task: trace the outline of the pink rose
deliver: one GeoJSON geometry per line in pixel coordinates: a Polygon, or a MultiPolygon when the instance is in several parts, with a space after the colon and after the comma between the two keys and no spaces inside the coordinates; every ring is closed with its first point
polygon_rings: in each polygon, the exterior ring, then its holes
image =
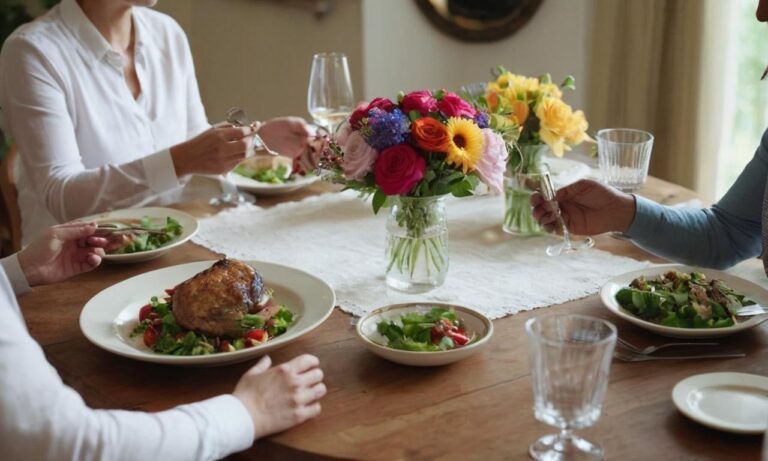
{"type": "Polygon", "coordinates": [[[342,124],[342,125],[337,131],[334,137],[334,141],[340,146],[344,145],[347,141],[348,137],[352,134],[353,130],[350,123],[348,122],[342,124]]]}
{"type": "Polygon", "coordinates": [[[342,164],[345,178],[351,180],[362,180],[372,169],[378,155],[377,151],[366,143],[364,138],[356,130],[344,138],[344,143],[338,142],[344,153],[342,164]]]}
{"type": "Polygon", "coordinates": [[[348,120],[353,129],[359,129],[362,118],[368,117],[368,113],[371,109],[378,108],[387,112],[391,112],[396,107],[395,103],[387,98],[375,98],[369,103],[361,102],[355,109],[348,120]]]}
{"type": "Polygon", "coordinates": [[[406,94],[400,104],[402,112],[408,116],[411,111],[417,111],[423,115],[426,115],[431,112],[437,112],[438,108],[438,104],[436,100],[429,91],[421,90],[423,91],[416,91],[406,94]]]}
{"type": "Polygon", "coordinates": [[[464,100],[456,94],[448,91],[437,104],[440,111],[447,117],[457,117],[474,118],[476,114],[476,111],[471,104],[464,100]]]}
{"type": "Polygon", "coordinates": [[[374,175],[376,183],[386,195],[401,195],[409,193],[413,188],[424,176],[426,165],[426,160],[407,144],[398,144],[382,151],[375,163],[374,170],[374,175]]]}
{"type": "Polygon", "coordinates": [[[487,185],[492,194],[500,194],[503,190],[504,173],[506,168],[506,162],[508,155],[505,143],[501,135],[489,129],[483,129],[484,140],[483,145],[483,153],[476,165],[476,170],[483,183],[487,185]]]}

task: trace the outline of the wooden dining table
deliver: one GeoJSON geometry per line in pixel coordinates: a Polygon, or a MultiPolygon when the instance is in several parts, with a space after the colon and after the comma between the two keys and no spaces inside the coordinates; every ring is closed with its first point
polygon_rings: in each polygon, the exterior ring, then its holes
{"type": "MultiPolygon", "coordinates": [[[[523,312],[494,321],[495,333],[483,352],[452,365],[428,368],[407,367],[386,361],[367,351],[355,336],[354,318],[337,308],[319,328],[272,354],[273,361],[279,363],[306,352],[319,356],[328,388],[320,416],[297,427],[256,442],[250,450],[233,455],[233,459],[265,460],[344,459],[428,460],[433,459],[527,459],[528,446],[539,437],[557,430],[535,420],[532,409],[533,402],[524,322],[534,316],[553,313],[578,313],[606,319],[617,325],[621,337],[643,346],[667,341],[611,314],[594,295],[559,305],[523,312]]],[[[209,368],[188,368],[145,363],[110,354],[89,342],[79,328],[79,313],[87,301],[103,289],[128,278],[155,269],[193,261],[212,260],[221,256],[195,244],[187,243],[157,259],[133,265],[105,265],[92,272],[58,284],[38,288],[20,300],[29,329],[67,385],[77,390],[91,407],[157,411],[232,391],[240,375],[256,362],[209,368]]],[[[682,415],[673,404],[670,393],[677,382],[693,374],[730,371],[768,375],[768,324],[721,340],[723,347],[745,351],[746,358],[613,363],[602,415],[593,427],[576,432],[602,445],[608,460],[691,460],[722,459],[759,460],[762,436],[738,435],[706,428],[682,415]]],[[[692,191],[651,177],[640,194],[669,205],[695,197],[692,191]]],[[[641,260],[661,261],[626,241],[603,235],[596,237],[596,248],[641,260]]],[[[284,197],[259,199],[259,205],[266,207],[325,191],[328,185],[316,185],[284,197]]],[[[204,203],[183,203],[177,207],[202,217],[218,211],[204,203]]],[[[509,280],[514,283],[514,271],[525,267],[510,269],[509,280]]]]}

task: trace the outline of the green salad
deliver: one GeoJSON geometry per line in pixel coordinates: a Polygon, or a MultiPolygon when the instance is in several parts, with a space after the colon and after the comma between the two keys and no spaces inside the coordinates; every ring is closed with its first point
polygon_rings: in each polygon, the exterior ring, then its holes
{"type": "MultiPolygon", "coordinates": [[[[237,337],[212,336],[184,329],[178,325],[173,313],[172,298],[173,290],[169,288],[167,298],[152,297],[149,304],[142,307],[139,312],[139,323],[133,330],[130,336],[135,337],[141,336],[144,344],[156,353],[181,356],[192,356],[235,351],[256,346],[285,333],[295,319],[294,313],[281,304],[277,313],[267,318],[259,314],[247,314],[239,321],[243,333],[237,337]]],[[[268,294],[271,299],[272,292],[268,290],[268,294]]]]}
{"type": "Polygon", "coordinates": [[[247,165],[241,164],[234,169],[234,173],[261,182],[275,184],[284,184],[293,179],[287,166],[283,165],[280,165],[275,168],[261,169],[255,169],[247,165]]]}
{"type": "Polygon", "coordinates": [[[733,326],[736,322],[735,314],[741,307],[754,304],[750,299],[727,286],[723,281],[718,279],[708,280],[705,275],[699,272],[686,273],[674,271],[670,271],[652,280],[640,277],[632,281],[629,287],[619,290],[615,297],[618,302],[623,308],[639,318],[665,326],[683,328],[719,328],[733,326]]]}
{"type": "Polygon", "coordinates": [[[148,251],[157,249],[165,245],[181,235],[183,231],[182,225],[176,220],[170,217],[166,217],[165,220],[146,216],[139,220],[125,220],[117,222],[101,223],[101,226],[109,224],[113,224],[116,230],[118,231],[122,228],[138,227],[152,231],[136,230],[126,230],[125,232],[116,232],[116,234],[120,234],[122,239],[119,246],[113,248],[108,251],[109,254],[127,254],[148,251]]]}
{"type": "Polygon", "coordinates": [[[388,340],[387,347],[410,351],[426,352],[443,351],[465,346],[474,340],[474,335],[468,333],[463,323],[458,319],[454,309],[432,308],[428,313],[410,312],[401,315],[398,323],[384,320],[377,324],[377,331],[388,340]]]}

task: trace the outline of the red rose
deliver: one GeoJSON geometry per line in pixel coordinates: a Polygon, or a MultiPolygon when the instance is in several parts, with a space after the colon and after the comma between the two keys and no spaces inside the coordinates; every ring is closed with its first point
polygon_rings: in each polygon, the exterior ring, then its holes
{"type": "Polygon", "coordinates": [[[424,115],[426,115],[431,112],[436,112],[438,109],[437,101],[429,91],[423,91],[414,91],[404,96],[400,104],[404,114],[408,115],[412,111],[417,111],[424,115]]]}
{"type": "Polygon", "coordinates": [[[357,106],[349,118],[349,122],[353,129],[358,130],[360,126],[362,118],[367,117],[370,110],[376,108],[382,109],[387,112],[391,112],[396,106],[392,101],[387,98],[375,98],[370,103],[362,102],[357,106]]]}
{"type": "Polygon", "coordinates": [[[407,194],[424,176],[426,165],[425,159],[416,152],[413,148],[406,144],[398,144],[382,151],[376,161],[374,168],[374,175],[376,183],[386,195],[400,195],[407,194]]]}
{"type": "Polygon", "coordinates": [[[447,117],[459,117],[474,118],[476,114],[476,111],[471,104],[464,100],[455,93],[447,92],[437,104],[440,111],[447,117]]]}

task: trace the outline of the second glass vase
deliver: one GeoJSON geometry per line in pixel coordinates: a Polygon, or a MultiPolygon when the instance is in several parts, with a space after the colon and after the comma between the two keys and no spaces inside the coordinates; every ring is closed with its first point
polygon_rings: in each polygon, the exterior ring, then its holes
{"type": "Polygon", "coordinates": [[[504,179],[505,213],[503,229],[506,233],[523,236],[541,235],[545,233],[543,229],[533,217],[530,201],[531,196],[538,188],[540,174],[547,169],[543,162],[543,157],[550,147],[544,145],[520,145],[517,151],[511,153],[504,179]]]}
{"type": "Polygon", "coordinates": [[[386,265],[385,269],[387,286],[396,290],[411,293],[426,292],[443,284],[449,267],[448,242],[448,234],[444,197],[394,197],[387,222],[386,265]]]}

